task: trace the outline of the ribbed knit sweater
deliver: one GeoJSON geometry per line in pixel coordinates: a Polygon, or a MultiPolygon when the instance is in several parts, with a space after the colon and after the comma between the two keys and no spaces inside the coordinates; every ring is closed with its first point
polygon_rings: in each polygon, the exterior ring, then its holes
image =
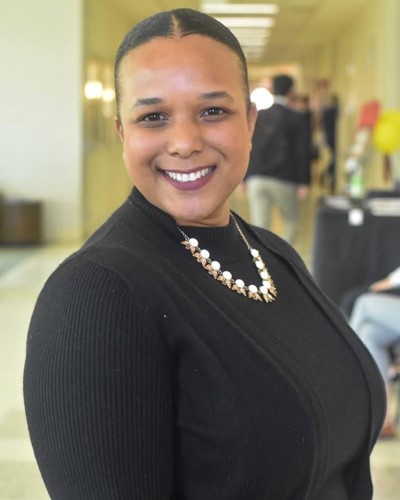
{"type": "MultiPolygon", "coordinates": [[[[45,285],[37,301],[29,329],[24,379],[24,396],[29,429],[36,457],[50,497],[59,500],[331,500],[367,500],[373,498],[368,458],[382,423],[385,403],[382,381],[373,359],[333,305],[322,295],[294,250],[270,232],[254,228],[236,216],[250,244],[259,250],[278,288],[278,298],[272,303],[262,303],[243,297],[212,278],[180,243],[182,237],[171,217],[148,203],[135,188],[128,199],[81,249],[59,266],[45,285]]],[[[244,243],[232,222],[224,228],[182,228],[238,279],[259,285],[259,277],[244,243]]]]}

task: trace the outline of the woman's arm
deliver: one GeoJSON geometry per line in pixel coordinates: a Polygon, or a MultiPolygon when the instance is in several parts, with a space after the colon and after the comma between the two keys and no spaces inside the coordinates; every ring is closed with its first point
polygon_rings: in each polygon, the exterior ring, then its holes
{"type": "Polygon", "coordinates": [[[24,378],[24,392],[26,412],[31,439],[38,464],[51,498],[73,500],[170,499],[172,488],[172,407],[169,369],[165,354],[145,315],[130,291],[120,279],[112,273],[91,262],[70,261],[67,265],[60,267],[46,285],[37,302],[29,330],[24,378]]]}
{"type": "Polygon", "coordinates": [[[396,269],[386,277],[380,280],[373,283],[370,287],[371,290],[376,292],[377,291],[381,291],[400,286],[400,267],[396,269]]]}

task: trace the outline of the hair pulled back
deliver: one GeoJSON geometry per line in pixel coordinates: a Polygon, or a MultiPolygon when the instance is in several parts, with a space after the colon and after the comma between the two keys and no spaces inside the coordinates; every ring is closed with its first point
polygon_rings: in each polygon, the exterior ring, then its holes
{"type": "Polygon", "coordinates": [[[237,39],[229,29],[221,23],[207,14],[188,8],[181,8],[172,10],[161,12],[147,18],[137,24],[126,34],[119,47],[116,54],[114,69],[117,113],[119,119],[120,104],[122,93],[120,78],[120,68],[122,60],[129,52],[137,47],[146,43],[157,37],[182,37],[194,34],[205,36],[213,39],[225,45],[237,55],[239,60],[242,77],[244,93],[248,109],[250,108],[250,97],[248,79],[247,64],[245,56],[241,47],[237,39]]]}

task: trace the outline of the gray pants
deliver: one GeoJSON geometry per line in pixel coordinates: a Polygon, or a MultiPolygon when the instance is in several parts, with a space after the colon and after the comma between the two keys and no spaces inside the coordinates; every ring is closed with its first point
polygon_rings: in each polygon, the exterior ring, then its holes
{"type": "Polygon", "coordinates": [[[283,238],[291,244],[295,241],[298,230],[298,213],[297,186],[294,184],[263,176],[252,176],[246,182],[250,213],[251,223],[266,229],[271,229],[271,216],[273,206],[276,206],[279,210],[283,220],[283,238]]]}
{"type": "Polygon", "coordinates": [[[389,368],[390,364],[389,347],[396,342],[400,340],[400,298],[397,296],[378,293],[367,293],[360,296],[356,301],[349,321],[350,325],[354,330],[369,350],[376,362],[386,383],[389,381],[389,368]]]}

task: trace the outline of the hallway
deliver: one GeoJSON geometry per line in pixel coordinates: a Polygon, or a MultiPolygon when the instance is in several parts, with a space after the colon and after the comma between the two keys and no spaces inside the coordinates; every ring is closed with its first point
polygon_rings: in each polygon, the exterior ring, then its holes
{"type": "MultiPolygon", "coordinates": [[[[43,485],[35,462],[29,439],[25,420],[22,395],[22,373],[24,361],[26,336],[30,315],[38,293],[50,272],[68,255],[74,250],[74,246],[47,246],[38,248],[15,248],[0,247],[0,309],[1,325],[0,348],[0,375],[1,393],[0,416],[0,500],[43,500],[49,498],[43,485]]],[[[400,437],[395,440],[379,441],[372,456],[373,472],[375,483],[375,492],[374,500],[394,500],[399,498],[400,454],[400,437]]],[[[309,266],[311,249],[314,209],[320,193],[314,192],[303,206],[302,213],[302,236],[297,248],[309,266]]],[[[244,195],[237,193],[233,201],[234,209],[246,216],[246,209],[244,195]]]]}

